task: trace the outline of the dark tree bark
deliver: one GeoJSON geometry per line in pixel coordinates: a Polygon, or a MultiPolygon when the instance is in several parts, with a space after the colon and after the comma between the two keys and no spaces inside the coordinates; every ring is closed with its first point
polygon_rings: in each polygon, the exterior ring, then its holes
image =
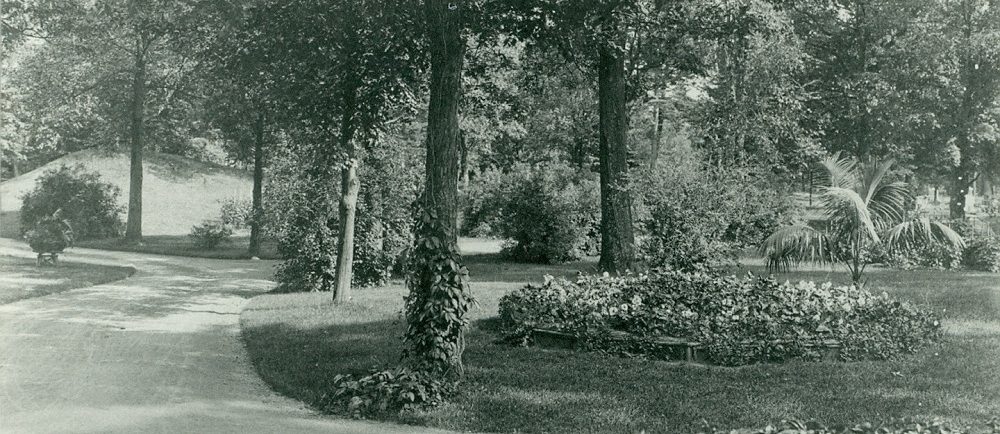
{"type": "Polygon", "coordinates": [[[949,186],[949,210],[950,218],[955,219],[966,219],[966,196],[972,187],[975,181],[975,175],[969,170],[965,170],[961,166],[953,170],[951,182],[949,186]]]}
{"type": "Polygon", "coordinates": [[[351,300],[351,285],[353,274],[354,234],[358,199],[360,187],[360,180],[358,176],[358,164],[357,148],[354,138],[355,133],[356,89],[352,87],[344,90],[344,112],[341,119],[339,145],[342,150],[346,151],[348,159],[341,170],[339,218],[338,247],[335,270],[335,283],[333,301],[338,304],[351,300]]]}
{"type": "Polygon", "coordinates": [[[410,293],[407,302],[407,356],[418,365],[428,364],[446,375],[463,375],[462,355],[465,347],[465,326],[455,323],[463,323],[466,306],[462,299],[471,299],[464,278],[439,269],[441,255],[448,255],[451,270],[464,274],[457,246],[458,186],[461,155],[461,140],[458,117],[465,43],[461,35],[461,7],[459,1],[425,0],[426,29],[429,45],[431,71],[425,168],[425,189],[420,200],[425,215],[420,216],[421,222],[417,227],[416,240],[425,240],[428,244],[415,246],[409,280],[410,293]],[[446,301],[435,288],[442,277],[447,279],[442,285],[451,297],[446,300],[457,304],[457,312],[440,304],[446,301]],[[428,333],[439,333],[434,340],[428,340],[428,333]],[[459,278],[462,282],[453,282],[452,278],[459,278]]]}
{"type": "Polygon", "coordinates": [[[461,82],[465,45],[461,33],[460,10],[455,1],[426,0],[425,5],[431,62],[430,96],[427,132],[426,177],[424,200],[427,207],[440,219],[447,233],[442,235],[453,244],[457,242],[457,230],[458,202],[457,186],[461,153],[461,140],[458,117],[458,113],[461,96],[461,82]]]}
{"type": "Polygon", "coordinates": [[[264,173],[263,169],[264,124],[265,120],[263,111],[259,111],[254,127],[254,164],[253,177],[252,210],[248,255],[252,257],[256,257],[260,255],[261,233],[261,228],[263,220],[262,188],[264,173]]]}
{"type": "Polygon", "coordinates": [[[624,59],[620,52],[610,46],[602,46],[600,50],[598,68],[599,127],[600,139],[599,145],[601,204],[601,228],[602,242],[599,266],[602,270],[614,273],[622,273],[635,268],[635,254],[631,194],[629,189],[628,168],[628,151],[626,136],[628,122],[626,108],[626,81],[624,59]]]}
{"type": "Polygon", "coordinates": [[[128,242],[140,242],[142,238],[142,196],[143,176],[144,116],[146,61],[146,44],[143,37],[136,40],[136,50],[134,54],[132,93],[130,112],[130,178],[128,211],[125,237],[128,242]]]}

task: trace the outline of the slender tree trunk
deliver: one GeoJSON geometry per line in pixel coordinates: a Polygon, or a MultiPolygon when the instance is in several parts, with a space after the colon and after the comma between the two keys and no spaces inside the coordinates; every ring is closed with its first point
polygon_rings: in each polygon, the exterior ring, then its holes
{"type": "Polygon", "coordinates": [[[254,127],[254,163],[253,178],[252,209],[250,237],[248,251],[248,255],[252,257],[256,257],[260,255],[261,233],[261,228],[263,220],[262,188],[264,173],[263,167],[264,125],[265,120],[262,109],[258,114],[254,127]]]}
{"type": "Polygon", "coordinates": [[[599,152],[602,219],[601,223],[602,241],[599,265],[602,270],[614,273],[621,273],[634,269],[635,264],[634,239],[631,196],[629,188],[628,169],[628,149],[626,139],[627,124],[626,103],[626,83],[624,59],[621,53],[609,46],[602,46],[599,53],[598,78],[600,148],[599,152]]]}
{"type": "Polygon", "coordinates": [[[340,148],[347,152],[348,159],[341,170],[338,244],[335,273],[335,284],[333,300],[337,304],[349,301],[351,297],[351,286],[353,275],[353,259],[357,205],[360,188],[360,180],[358,174],[358,164],[357,148],[354,138],[355,129],[356,93],[356,87],[344,90],[344,113],[342,117],[340,129],[340,148]]]}
{"type": "Polygon", "coordinates": [[[142,238],[142,203],[144,128],[145,77],[146,73],[145,44],[141,38],[137,40],[134,56],[134,62],[132,89],[132,97],[130,111],[130,173],[129,202],[125,237],[128,242],[140,242],[142,238]]]}
{"type": "Polygon", "coordinates": [[[661,111],[661,109],[658,104],[655,108],[655,121],[654,140],[649,164],[651,172],[655,172],[662,144],[662,135],[664,120],[661,111]]]}

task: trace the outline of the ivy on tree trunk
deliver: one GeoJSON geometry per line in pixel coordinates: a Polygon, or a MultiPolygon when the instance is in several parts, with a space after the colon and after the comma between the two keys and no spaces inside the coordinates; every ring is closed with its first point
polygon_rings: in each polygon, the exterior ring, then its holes
{"type": "Polygon", "coordinates": [[[406,349],[405,354],[411,363],[421,368],[447,375],[461,375],[464,344],[465,315],[471,302],[468,290],[467,273],[457,248],[458,182],[459,164],[461,157],[461,141],[458,118],[465,43],[461,35],[461,5],[457,1],[425,0],[426,28],[429,45],[431,65],[430,97],[428,114],[425,192],[422,196],[415,234],[416,242],[412,255],[408,279],[406,349]]]}

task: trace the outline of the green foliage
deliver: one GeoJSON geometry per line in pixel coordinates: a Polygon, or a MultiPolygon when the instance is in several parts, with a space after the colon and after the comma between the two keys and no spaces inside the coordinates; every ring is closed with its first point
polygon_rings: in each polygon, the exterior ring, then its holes
{"type": "MultiPolygon", "coordinates": [[[[338,229],[337,194],[338,175],[335,168],[314,164],[323,150],[288,141],[275,149],[268,172],[265,194],[265,226],[268,236],[278,240],[278,250],[285,260],[277,269],[278,292],[313,291],[331,290],[338,229]]],[[[404,251],[411,244],[413,225],[411,206],[416,196],[419,169],[408,163],[411,156],[388,145],[371,149],[360,168],[361,188],[359,195],[355,233],[353,286],[376,286],[385,283],[401,266],[400,260],[404,251]]],[[[395,134],[385,140],[401,140],[395,134]]]]}
{"type": "Polygon", "coordinates": [[[231,198],[222,202],[219,219],[221,223],[235,229],[244,229],[249,227],[253,217],[253,209],[251,200],[238,198],[231,198]]]}
{"type": "Polygon", "coordinates": [[[207,220],[193,227],[189,235],[192,239],[195,246],[200,249],[210,250],[229,240],[233,232],[231,228],[223,222],[216,220],[207,220]]]}
{"type": "Polygon", "coordinates": [[[583,255],[596,253],[599,240],[599,194],[596,180],[562,163],[550,163],[537,166],[517,165],[504,173],[492,170],[486,171],[470,194],[466,207],[466,226],[472,226],[474,233],[494,235],[511,241],[505,248],[505,254],[518,261],[543,263],[557,263],[578,259],[583,255]]]}
{"type": "Polygon", "coordinates": [[[432,407],[442,403],[455,391],[455,383],[432,375],[427,372],[405,368],[397,368],[389,370],[374,370],[365,376],[357,379],[348,375],[337,375],[334,379],[334,390],[332,394],[325,394],[318,404],[323,411],[330,413],[347,414],[353,417],[361,418],[396,412],[405,412],[427,407],[432,407]]]}
{"type": "Polygon", "coordinates": [[[719,429],[704,425],[698,434],[970,434],[974,433],[985,434],[995,434],[1000,433],[1000,423],[997,418],[976,427],[957,427],[936,418],[932,419],[922,418],[904,418],[894,419],[886,423],[881,424],[863,423],[851,426],[837,426],[831,427],[815,421],[803,422],[795,420],[784,420],[776,425],[771,425],[758,429],[745,429],[733,430],[719,429]]]}
{"type": "Polygon", "coordinates": [[[69,222],[73,228],[75,237],[81,240],[97,238],[106,238],[119,236],[123,228],[121,219],[122,207],[118,204],[119,190],[116,186],[101,182],[99,174],[87,172],[82,166],[63,166],[47,171],[38,178],[35,188],[24,195],[20,217],[22,228],[31,228],[42,219],[54,214],[57,210],[61,210],[61,217],[69,222]]]}
{"type": "Polygon", "coordinates": [[[698,168],[672,166],[661,170],[644,185],[647,215],[640,220],[646,236],[640,244],[641,252],[651,267],[664,267],[684,271],[707,271],[718,265],[735,261],[735,255],[738,250],[758,243],[780,226],[791,222],[795,214],[791,201],[779,194],[774,186],[762,179],[762,174],[741,170],[713,171],[698,168]]]}
{"type": "Polygon", "coordinates": [[[848,267],[853,284],[861,286],[863,273],[872,260],[871,253],[873,249],[885,248],[889,253],[935,243],[946,244],[960,250],[964,245],[962,237],[946,224],[923,217],[907,219],[907,204],[913,198],[905,183],[892,180],[891,170],[894,160],[860,162],[852,158],[842,158],[836,154],[823,160],[822,165],[828,177],[827,184],[821,188],[820,201],[826,215],[822,227],[817,228],[800,224],[783,227],[773,233],[760,245],[760,252],[767,260],[769,269],[785,269],[796,263],[807,261],[823,263],[843,263],[848,267]]]}
{"type": "Polygon", "coordinates": [[[421,208],[418,213],[415,243],[411,252],[407,281],[408,293],[405,299],[405,308],[407,327],[404,337],[406,345],[404,355],[417,369],[439,374],[460,376],[463,372],[461,357],[465,347],[464,331],[468,324],[467,313],[474,300],[471,295],[467,268],[461,264],[461,258],[456,244],[432,211],[421,208]]]}
{"type": "Polygon", "coordinates": [[[358,205],[355,233],[353,285],[362,287],[384,285],[395,272],[399,272],[404,266],[402,259],[404,253],[413,243],[413,227],[412,204],[416,198],[420,168],[408,163],[406,154],[395,150],[389,145],[372,151],[366,158],[360,169],[362,183],[358,205]]]}
{"type": "Polygon", "coordinates": [[[1000,272],[1000,239],[996,236],[981,236],[973,239],[967,242],[965,249],[962,253],[962,265],[969,269],[996,273],[1000,272]]]}
{"type": "Polygon", "coordinates": [[[576,282],[550,278],[541,286],[530,285],[504,296],[500,303],[500,321],[508,335],[523,339],[532,328],[548,328],[571,333],[583,338],[589,347],[600,350],[621,351],[604,338],[610,330],[621,330],[636,336],[640,344],[629,351],[650,351],[645,355],[655,357],[651,345],[642,345],[643,341],[661,337],[677,337],[700,343],[710,359],[722,365],[740,365],[797,358],[816,359],[822,357],[818,349],[832,339],[840,344],[840,358],[846,360],[885,359],[912,352],[939,339],[942,333],[939,319],[929,311],[854,287],[835,287],[829,283],[819,285],[809,282],[779,284],[772,279],[755,277],[720,277],[671,271],[656,271],[647,275],[616,277],[583,276],[576,282]]]}
{"type": "Polygon", "coordinates": [[[907,246],[888,251],[880,246],[873,247],[869,262],[882,262],[889,266],[901,269],[909,269],[924,268],[948,270],[958,269],[962,266],[963,254],[963,249],[959,247],[940,242],[933,242],[923,244],[907,246]]]}
{"type": "Polygon", "coordinates": [[[34,252],[41,253],[60,253],[66,248],[72,246],[74,239],[74,234],[70,222],[62,217],[61,211],[57,211],[52,215],[44,217],[37,221],[33,228],[25,233],[25,239],[34,252]]]}

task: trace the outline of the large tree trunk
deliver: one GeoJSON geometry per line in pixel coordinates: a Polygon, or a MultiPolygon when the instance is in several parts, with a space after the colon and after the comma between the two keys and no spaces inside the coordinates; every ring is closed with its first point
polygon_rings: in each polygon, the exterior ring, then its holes
{"type": "Polygon", "coordinates": [[[624,59],[619,51],[609,46],[601,46],[599,55],[598,74],[599,119],[600,147],[599,152],[602,220],[601,225],[602,241],[599,268],[612,273],[623,273],[634,268],[635,262],[632,204],[628,175],[628,149],[626,139],[627,126],[626,97],[626,83],[624,59]]]}
{"type": "Polygon", "coordinates": [[[250,225],[250,235],[248,251],[248,255],[252,257],[256,257],[260,255],[261,233],[261,228],[263,221],[262,187],[264,174],[263,168],[264,124],[265,120],[263,111],[259,111],[254,127],[254,160],[253,181],[252,204],[252,213],[250,225]]]}
{"type": "Polygon", "coordinates": [[[457,247],[458,187],[461,144],[458,116],[465,43],[461,35],[461,5],[457,0],[425,0],[426,27],[431,63],[430,98],[428,112],[425,189],[421,198],[421,205],[425,214],[417,227],[416,239],[426,243],[415,246],[409,281],[410,292],[407,298],[407,356],[414,363],[448,375],[462,375],[462,358],[465,332],[464,319],[470,297],[457,247]],[[439,268],[445,256],[449,264],[446,270],[439,268]]]}
{"type": "Polygon", "coordinates": [[[130,171],[129,202],[125,237],[128,242],[140,242],[142,238],[142,207],[144,124],[145,76],[146,72],[145,45],[141,38],[137,39],[132,87],[132,97],[130,111],[130,171]]]}
{"type": "Polygon", "coordinates": [[[461,135],[459,127],[458,113],[461,96],[461,82],[465,45],[460,33],[460,11],[455,1],[425,0],[431,59],[431,75],[427,133],[425,201],[431,210],[437,215],[446,231],[446,239],[451,243],[457,243],[457,230],[458,202],[457,185],[461,152],[461,135]]]}
{"type": "Polygon", "coordinates": [[[338,304],[351,300],[351,284],[353,276],[353,263],[355,222],[360,185],[358,174],[358,162],[357,149],[354,139],[355,126],[354,113],[356,109],[356,89],[352,88],[344,91],[343,102],[344,111],[341,122],[340,131],[340,146],[347,154],[348,159],[341,171],[341,194],[339,206],[339,222],[338,245],[335,270],[335,285],[333,297],[333,301],[338,304]]]}

